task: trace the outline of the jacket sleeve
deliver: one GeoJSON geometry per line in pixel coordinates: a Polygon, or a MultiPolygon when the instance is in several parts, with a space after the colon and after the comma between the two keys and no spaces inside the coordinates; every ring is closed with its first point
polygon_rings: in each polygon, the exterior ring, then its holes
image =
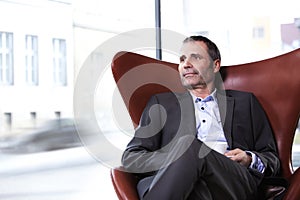
{"type": "Polygon", "coordinates": [[[255,141],[254,145],[255,145],[253,153],[254,153],[260,158],[263,163],[265,167],[265,173],[264,171],[265,176],[274,176],[278,173],[280,168],[280,164],[278,156],[277,149],[273,134],[269,122],[265,113],[259,102],[253,94],[251,94],[251,109],[252,125],[252,129],[254,133],[254,141],[255,141]]]}
{"type": "Polygon", "coordinates": [[[124,168],[128,171],[132,173],[141,174],[150,174],[154,172],[159,168],[160,162],[163,158],[163,152],[160,151],[160,137],[162,130],[163,126],[162,121],[162,112],[161,107],[156,96],[152,96],[146,106],[142,114],[139,125],[135,131],[135,134],[131,141],[128,144],[123,154],[122,159],[122,164],[124,168]]]}

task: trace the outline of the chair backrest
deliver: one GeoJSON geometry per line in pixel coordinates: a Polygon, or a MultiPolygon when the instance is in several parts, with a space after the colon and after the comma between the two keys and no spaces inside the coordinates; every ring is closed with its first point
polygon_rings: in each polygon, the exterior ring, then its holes
{"type": "MultiPolygon", "coordinates": [[[[244,91],[253,92],[261,103],[270,121],[276,140],[282,167],[282,175],[288,179],[292,173],[291,154],[293,140],[300,113],[300,106],[299,102],[300,94],[300,49],[298,49],[286,54],[272,58],[256,62],[231,66],[222,66],[221,73],[224,83],[225,89],[232,89],[244,91]]],[[[170,91],[177,92],[182,92],[184,91],[177,73],[177,64],[162,61],[154,59],[134,53],[128,52],[120,52],[114,56],[112,63],[112,69],[114,77],[122,97],[125,103],[135,127],[137,126],[142,112],[148,100],[153,94],[170,91]]]]}

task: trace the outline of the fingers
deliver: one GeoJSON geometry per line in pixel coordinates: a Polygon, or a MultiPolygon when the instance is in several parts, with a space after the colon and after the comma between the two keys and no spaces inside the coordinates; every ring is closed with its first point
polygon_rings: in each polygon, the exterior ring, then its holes
{"type": "Polygon", "coordinates": [[[228,151],[224,154],[225,156],[233,158],[242,153],[243,152],[245,152],[240,149],[236,148],[236,149],[228,151]]]}
{"type": "Polygon", "coordinates": [[[231,150],[225,153],[224,155],[231,159],[232,160],[241,164],[245,166],[249,166],[251,162],[251,156],[247,155],[247,153],[246,152],[242,150],[237,148],[238,149],[231,150]]]}

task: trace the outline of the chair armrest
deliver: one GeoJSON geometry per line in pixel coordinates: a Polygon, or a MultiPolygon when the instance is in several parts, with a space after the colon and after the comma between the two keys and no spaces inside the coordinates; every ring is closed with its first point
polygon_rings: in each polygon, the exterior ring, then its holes
{"type": "Polygon", "coordinates": [[[300,168],[298,168],[291,176],[289,180],[290,185],[284,197],[284,200],[296,200],[300,199],[300,168]]]}
{"type": "Polygon", "coordinates": [[[115,190],[119,199],[122,200],[137,200],[139,199],[138,194],[136,188],[138,180],[137,179],[134,175],[124,171],[121,167],[119,168],[117,168],[111,169],[110,174],[111,172],[111,177],[113,184],[115,190]]]}

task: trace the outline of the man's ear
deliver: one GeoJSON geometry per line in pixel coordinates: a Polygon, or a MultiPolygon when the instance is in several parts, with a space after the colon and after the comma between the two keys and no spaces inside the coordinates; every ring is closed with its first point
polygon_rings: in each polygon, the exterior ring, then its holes
{"type": "Polygon", "coordinates": [[[218,72],[220,70],[221,64],[220,60],[218,59],[217,58],[214,62],[214,73],[218,72]]]}

